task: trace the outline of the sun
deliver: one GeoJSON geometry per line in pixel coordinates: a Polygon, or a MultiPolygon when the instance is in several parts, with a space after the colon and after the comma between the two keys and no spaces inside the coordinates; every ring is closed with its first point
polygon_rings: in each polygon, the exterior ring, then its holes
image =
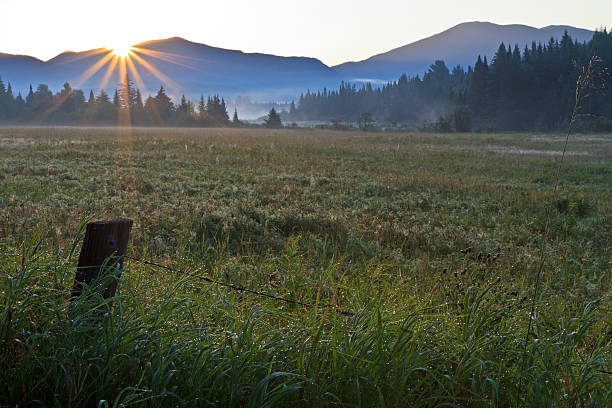
{"type": "Polygon", "coordinates": [[[123,44],[118,44],[111,48],[113,55],[117,56],[118,57],[124,58],[130,55],[133,48],[129,45],[123,44]]]}

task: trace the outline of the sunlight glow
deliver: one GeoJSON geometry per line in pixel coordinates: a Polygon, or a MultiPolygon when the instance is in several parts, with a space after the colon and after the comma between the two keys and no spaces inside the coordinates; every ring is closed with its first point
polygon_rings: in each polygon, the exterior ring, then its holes
{"type": "MultiPolygon", "coordinates": [[[[111,89],[107,94],[112,95],[113,87],[123,101],[128,100],[130,96],[125,94],[126,88],[122,86],[129,77],[143,94],[148,92],[147,87],[139,71],[146,71],[156,79],[176,96],[180,94],[180,85],[162,72],[155,65],[155,60],[167,62],[189,68],[195,69],[195,67],[182,62],[191,58],[175,54],[119,44],[113,48],[103,48],[87,52],[77,58],[85,58],[94,57],[92,64],[83,71],[72,85],[73,90],[79,88],[97,74],[101,76],[97,90],[103,90],[111,83],[111,89]]],[[[36,123],[41,123],[71,97],[72,91],[61,95],[54,104],[37,118],[36,123]]],[[[130,109],[119,109],[118,125],[124,128],[130,128],[132,120],[130,109]]],[[[92,114],[95,107],[89,107],[92,114]]]]}
{"type": "Polygon", "coordinates": [[[137,53],[135,51],[129,55],[133,58],[140,64],[149,72],[154,76],[162,81],[164,85],[172,91],[176,95],[180,95],[180,86],[174,81],[170,78],[164,74],[152,64],[148,62],[137,53]]]}
{"type": "Polygon", "coordinates": [[[111,48],[113,54],[119,57],[124,58],[130,55],[132,51],[132,47],[129,45],[123,44],[119,44],[111,48]]]}

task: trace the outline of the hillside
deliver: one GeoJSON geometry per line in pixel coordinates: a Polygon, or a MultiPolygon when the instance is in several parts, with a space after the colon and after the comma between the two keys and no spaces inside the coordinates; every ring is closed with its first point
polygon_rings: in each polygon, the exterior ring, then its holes
{"type": "MultiPolygon", "coordinates": [[[[156,91],[162,83],[175,96],[183,93],[195,99],[202,94],[220,93],[227,96],[240,94],[260,98],[282,99],[291,97],[306,87],[335,86],[340,79],[340,75],[317,59],[302,57],[285,57],[218,48],[193,42],[177,37],[134,44],[134,57],[130,59],[134,69],[142,79],[145,94],[156,91]]],[[[15,90],[25,91],[31,82],[46,83],[53,89],[57,89],[66,81],[85,90],[100,88],[107,71],[112,65],[112,58],[103,61],[111,50],[98,49],[81,52],[65,52],[44,63],[31,57],[4,55],[0,58],[0,75],[12,83],[15,90]],[[86,75],[97,63],[99,67],[90,78],[86,75]]],[[[108,91],[114,88],[119,81],[120,63],[111,68],[106,87],[108,91]]]]}
{"type": "Polygon", "coordinates": [[[550,26],[539,29],[525,25],[500,25],[487,22],[469,22],[460,24],[440,33],[418,41],[371,57],[363,61],[343,63],[334,67],[343,76],[352,79],[365,79],[394,80],[404,73],[411,75],[423,74],[435,60],[444,60],[449,67],[459,64],[465,67],[474,64],[477,55],[492,57],[501,42],[513,45],[518,44],[521,49],[535,41],[545,43],[549,41],[552,36],[556,39],[561,38],[565,31],[574,39],[580,42],[591,40],[593,32],[588,30],[567,26],[550,26]]]}
{"type": "MultiPolygon", "coordinates": [[[[539,29],[524,25],[501,25],[485,22],[471,22],[461,24],[435,35],[358,62],[348,62],[331,68],[315,58],[299,57],[286,57],[219,48],[189,41],[179,37],[144,42],[134,45],[134,53],[128,72],[137,72],[142,79],[140,86],[144,94],[153,93],[163,84],[174,98],[184,93],[191,98],[217,93],[230,98],[240,95],[263,101],[294,99],[307,89],[335,88],[341,80],[369,79],[383,81],[394,80],[404,73],[411,75],[422,74],[435,60],[443,59],[449,67],[459,64],[463,66],[472,65],[479,54],[491,57],[501,42],[523,47],[533,41],[547,43],[551,37],[560,38],[566,30],[571,37],[581,42],[589,40],[594,32],[569,26],[550,26],[539,29]]],[[[26,93],[30,84],[46,83],[56,91],[67,81],[77,88],[98,90],[103,85],[110,94],[118,84],[121,71],[118,64],[112,67],[112,59],[106,57],[111,51],[106,49],[94,49],[81,52],[64,52],[45,62],[30,56],[20,55],[0,54],[0,76],[11,83],[15,92],[26,93]]]]}

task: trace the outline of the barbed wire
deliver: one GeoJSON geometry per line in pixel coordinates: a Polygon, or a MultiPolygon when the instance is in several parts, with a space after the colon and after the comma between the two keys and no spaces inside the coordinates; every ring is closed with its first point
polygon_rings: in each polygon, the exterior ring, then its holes
{"type": "Polygon", "coordinates": [[[332,305],[316,304],[303,302],[269,294],[267,293],[228,283],[216,280],[209,277],[188,272],[183,270],[172,268],[168,266],[159,264],[151,261],[145,260],[132,256],[125,255],[125,258],[148,265],[167,270],[202,280],[209,283],[228,288],[228,289],[236,291],[243,292],[291,304],[315,309],[316,308],[330,308],[343,315],[348,316],[355,316],[355,313],[341,309],[332,305]]]}
{"type": "MultiPolygon", "coordinates": [[[[125,255],[124,258],[132,260],[144,264],[171,271],[175,273],[181,274],[202,280],[206,282],[228,288],[228,289],[251,294],[290,304],[316,309],[317,308],[328,308],[333,309],[340,314],[347,316],[356,316],[353,312],[344,310],[332,305],[321,305],[310,303],[302,302],[273,295],[263,292],[250,289],[245,287],[223,282],[215,280],[209,277],[188,272],[180,269],[176,269],[168,266],[159,264],[151,261],[141,259],[133,256],[125,255]]],[[[595,369],[595,371],[605,374],[612,375],[612,372],[604,369],[595,369]]],[[[567,365],[578,367],[588,363],[570,363],[567,365]]]]}

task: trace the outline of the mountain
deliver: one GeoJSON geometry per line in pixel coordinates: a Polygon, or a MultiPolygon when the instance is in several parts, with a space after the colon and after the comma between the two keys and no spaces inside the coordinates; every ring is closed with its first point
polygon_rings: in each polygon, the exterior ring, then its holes
{"type": "MultiPolygon", "coordinates": [[[[145,42],[135,46],[140,57],[149,64],[156,67],[170,78],[180,79],[180,83],[185,85],[186,89],[198,88],[212,92],[218,92],[219,86],[223,86],[224,93],[257,96],[258,94],[293,95],[308,87],[315,88],[322,86],[336,86],[340,78],[339,74],[318,59],[302,57],[282,57],[258,53],[245,53],[241,51],[218,48],[192,42],[177,37],[166,40],[145,42]]],[[[145,75],[152,80],[156,76],[144,68],[145,75]]]]}
{"type": "MultiPolygon", "coordinates": [[[[145,93],[155,93],[162,84],[175,98],[182,93],[193,99],[215,93],[228,97],[239,95],[250,96],[256,99],[273,100],[292,99],[306,88],[335,87],[341,79],[338,73],[317,59],[302,57],[285,57],[218,48],[193,42],[178,37],[145,42],[133,45],[131,57],[123,65],[136,84],[145,93]]],[[[0,54],[0,74],[5,81],[10,81],[14,89],[25,92],[30,84],[44,83],[57,90],[66,80],[75,88],[86,90],[104,88],[109,94],[117,87],[122,69],[122,60],[116,57],[107,49],[96,49],[82,52],[65,52],[46,62],[31,57],[0,54]]]]}
{"type": "Polygon", "coordinates": [[[532,41],[546,43],[552,38],[560,39],[566,30],[572,39],[582,42],[592,39],[593,31],[562,25],[548,26],[540,29],[524,25],[500,25],[487,22],[468,22],[460,24],[438,34],[366,59],[358,62],[348,62],[332,67],[345,77],[354,80],[396,80],[401,74],[405,73],[412,76],[426,72],[430,64],[437,60],[444,60],[449,69],[458,64],[465,68],[469,65],[473,65],[478,55],[487,56],[490,60],[502,41],[513,46],[517,43],[521,51],[526,45],[531,46],[532,41]]]}
{"type": "Polygon", "coordinates": [[[17,79],[19,77],[24,77],[36,75],[39,69],[44,62],[33,57],[22,55],[16,55],[0,53],[0,76],[6,80],[10,77],[17,79]]]}
{"type": "Polygon", "coordinates": [[[308,89],[337,88],[340,81],[364,79],[384,81],[395,80],[404,72],[410,75],[423,74],[436,59],[443,59],[450,68],[457,64],[464,66],[472,65],[479,54],[491,58],[501,42],[523,47],[533,41],[545,43],[552,37],[559,39],[566,30],[571,37],[580,41],[589,41],[594,32],[568,26],[551,26],[539,29],[523,25],[500,25],[483,22],[472,22],[461,24],[435,35],[359,62],[349,62],[331,68],[315,58],[297,57],[286,57],[219,48],[189,41],[178,37],[144,42],[134,45],[130,59],[121,60],[104,48],[78,52],[67,51],[45,62],[29,56],[0,54],[0,75],[5,82],[11,82],[15,95],[19,90],[25,95],[30,84],[46,83],[55,92],[66,82],[89,93],[90,88],[96,92],[102,87],[111,95],[122,77],[121,72],[127,71],[145,96],[156,92],[162,84],[171,96],[177,98],[183,93],[193,101],[203,95],[220,94],[226,98],[245,96],[257,101],[285,101],[295,99],[308,89]]]}

